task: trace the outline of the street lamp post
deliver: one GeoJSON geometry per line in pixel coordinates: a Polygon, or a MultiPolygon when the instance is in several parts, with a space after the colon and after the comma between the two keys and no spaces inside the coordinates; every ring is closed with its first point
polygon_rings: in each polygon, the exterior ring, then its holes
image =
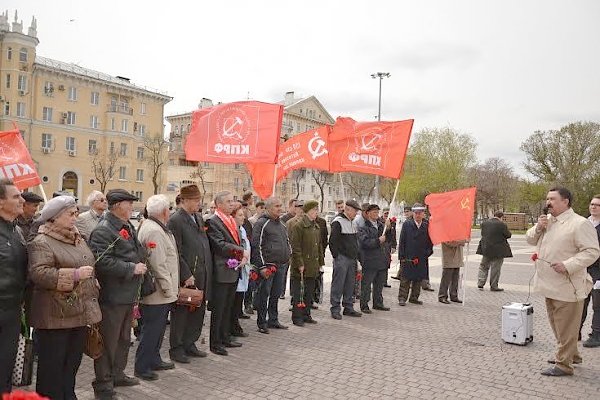
{"type": "MultiPolygon", "coordinates": [[[[381,106],[382,86],[382,82],[383,78],[389,78],[392,74],[385,72],[378,72],[370,75],[374,79],[379,79],[379,90],[378,107],[378,111],[377,120],[381,122],[381,106]]],[[[375,201],[379,202],[379,175],[376,175],[375,178],[374,196],[375,201]]]]}

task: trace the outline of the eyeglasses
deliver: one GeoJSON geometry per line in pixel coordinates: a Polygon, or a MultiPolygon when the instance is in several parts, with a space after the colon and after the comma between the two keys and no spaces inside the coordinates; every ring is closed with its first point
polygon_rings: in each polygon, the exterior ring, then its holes
{"type": "Polygon", "coordinates": [[[600,204],[598,203],[590,203],[590,207],[600,207],[600,204]]]}
{"type": "Polygon", "coordinates": [[[101,202],[106,202],[106,199],[104,198],[100,199],[95,200],[101,202]]]}

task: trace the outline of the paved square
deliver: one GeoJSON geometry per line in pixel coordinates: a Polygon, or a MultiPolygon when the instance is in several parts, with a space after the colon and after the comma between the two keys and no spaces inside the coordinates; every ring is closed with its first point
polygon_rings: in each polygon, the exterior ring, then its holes
{"type": "MultiPolygon", "coordinates": [[[[206,359],[193,359],[189,365],[177,364],[176,369],[160,373],[160,380],[131,388],[117,388],[122,398],[167,399],[342,399],[368,398],[389,399],[592,399],[600,398],[600,349],[586,349],[580,346],[584,362],[575,368],[575,376],[558,378],[540,376],[540,371],[549,366],[546,362],[554,353],[554,339],[547,321],[543,298],[533,292],[529,300],[534,306],[534,342],[526,346],[509,345],[501,341],[501,306],[510,302],[525,302],[528,297],[528,283],[534,270],[529,257],[533,251],[522,235],[509,240],[515,257],[504,262],[500,282],[505,292],[478,291],[476,284],[479,256],[474,256],[477,240],[470,247],[465,306],[455,304],[445,305],[437,302],[437,292],[423,292],[421,298],[426,304],[399,307],[396,301],[398,282],[391,279],[392,288],[384,289],[385,302],[393,310],[336,321],[330,317],[327,302],[312,314],[319,324],[300,328],[290,324],[289,297],[280,302],[280,321],[291,326],[287,332],[272,330],[268,336],[256,332],[255,317],[241,322],[251,337],[241,339],[243,347],[231,350],[226,358],[209,353],[206,359]]],[[[78,378],[77,393],[81,400],[92,399],[93,362],[85,356],[78,378]]],[[[438,245],[431,261],[431,278],[436,290],[441,276],[440,249],[438,245]]],[[[325,276],[327,291],[331,278],[331,259],[329,255],[325,276]]],[[[198,347],[208,351],[208,317],[203,334],[207,343],[198,347]]],[[[132,374],[135,346],[131,351],[127,372],[132,374]]],[[[168,331],[163,348],[163,357],[168,360],[168,331]]],[[[583,330],[585,338],[590,330],[590,316],[583,330]]],[[[390,275],[396,273],[393,266],[390,275]]]]}

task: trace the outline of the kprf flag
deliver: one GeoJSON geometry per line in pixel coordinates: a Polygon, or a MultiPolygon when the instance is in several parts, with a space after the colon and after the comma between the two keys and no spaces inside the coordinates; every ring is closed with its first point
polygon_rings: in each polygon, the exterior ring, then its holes
{"type": "Polygon", "coordinates": [[[201,109],[194,112],[192,116],[192,122],[185,146],[186,160],[199,161],[221,163],[274,163],[278,152],[283,111],[283,105],[265,103],[254,101],[244,101],[224,104],[205,109],[201,109]]]}
{"type": "Polygon", "coordinates": [[[352,171],[395,178],[399,178],[402,170],[413,126],[413,120],[386,122],[358,122],[348,117],[338,117],[329,137],[330,171],[335,172],[352,171]]]}
{"type": "Polygon", "coordinates": [[[16,187],[22,190],[34,186],[39,185],[41,181],[35,169],[34,164],[19,131],[15,130],[0,132],[0,179],[9,179],[13,181],[16,187]]]}
{"type": "Polygon", "coordinates": [[[471,230],[475,206],[476,187],[466,189],[453,191],[442,193],[434,193],[427,195],[424,202],[428,205],[431,216],[429,222],[429,234],[433,244],[438,244],[443,242],[469,239],[471,236],[471,230]]]}

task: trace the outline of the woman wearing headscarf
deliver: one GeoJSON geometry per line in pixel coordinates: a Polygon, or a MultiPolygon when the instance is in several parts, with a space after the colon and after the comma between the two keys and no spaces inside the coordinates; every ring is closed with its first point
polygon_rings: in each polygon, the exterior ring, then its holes
{"type": "Polygon", "coordinates": [[[38,236],[28,245],[29,263],[29,276],[34,285],[31,312],[31,325],[37,330],[38,346],[38,360],[36,390],[39,394],[55,400],[77,399],[74,391],[76,375],[80,365],[87,335],[87,326],[99,322],[102,316],[98,303],[98,289],[94,276],[94,256],[75,226],[78,212],[74,197],[68,196],[58,196],[47,202],[41,212],[39,219],[41,223],[38,236]]]}

